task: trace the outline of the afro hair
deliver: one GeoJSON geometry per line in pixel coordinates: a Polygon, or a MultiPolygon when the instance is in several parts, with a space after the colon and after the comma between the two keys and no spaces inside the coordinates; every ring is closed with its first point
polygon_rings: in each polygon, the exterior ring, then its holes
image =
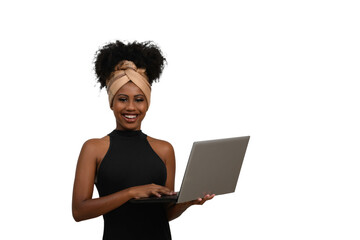
{"type": "Polygon", "coordinates": [[[163,56],[161,51],[159,47],[152,42],[149,41],[140,43],[141,42],[124,43],[120,41],[115,41],[117,42],[110,43],[104,46],[96,52],[95,57],[94,66],[95,64],[95,71],[97,78],[97,80],[100,84],[100,89],[106,86],[106,81],[110,76],[114,70],[115,66],[120,62],[124,60],[128,60],[133,62],[138,68],[142,68],[146,69],[146,73],[149,80],[150,85],[159,78],[163,70],[166,60],[163,56]]]}

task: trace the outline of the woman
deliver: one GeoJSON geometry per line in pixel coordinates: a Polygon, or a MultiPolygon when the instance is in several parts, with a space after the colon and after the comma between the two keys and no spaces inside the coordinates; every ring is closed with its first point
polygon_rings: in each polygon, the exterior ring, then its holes
{"type": "Polygon", "coordinates": [[[206,201],[212,199],[215,195],[208,195],[188,203],[167,205],[161,204],[138,204],[130,203],[129,199],[174,194],[175,162],[174,150],[170,143],[147,136],[141,130],[141,124],[150,105],[151,84],[161,76],[165,60],[159,48],[151,42],[140,43],[136,42],[127,44],[117,41],[105,46],[97,52],[95,63],[95,71],[101,88],[106,87],[109,97],[109,105],[114,114],[116,122],[116,129],[106,136],[98,139],[90,139],[84,143],[79,156],[74,184],[72,208],[74,220],[79,221],[104,215],[104,232],[103,239],[171,239],[170,231],[168,222],[178,217],[190,206],[196,204],[202,204],[206,201]],[[100,198],[92,198],[94,182],[99,193],[100,198]]]}

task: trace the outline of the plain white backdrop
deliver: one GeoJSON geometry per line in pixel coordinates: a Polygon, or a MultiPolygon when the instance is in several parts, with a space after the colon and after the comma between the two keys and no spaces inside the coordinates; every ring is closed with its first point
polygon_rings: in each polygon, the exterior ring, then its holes
{"type": "Polygon", "coordinates": [[[101,217],[77,223],[71,217],[72,186],[77,159],[82,143],[90,138],[101,137],[112,131],[116,124],[108,105],[105,91],[100,91],[93,70],[93,57],[98,48],[113,40],[143,41],[152,40],[160,46],[169,61],[159,82],[153,85],[152,104],[141,129],[148,135],[171,142],[175,149],[177,161],[176,189],[179,189],[190,149],[193,141],[224,137],[250,135],[251,139],[235,193],[218,197],[202,206],[194,206],[171,223],[173,239],[360,239],[360,116],[359,112],[360,48],[360,9],[358,1],[339,0],[271,1],[182,1],[174,3],[166,1],[18,1],[0,3],[1,129],[1,239],[102,239],[103,221],[101,217]]]}

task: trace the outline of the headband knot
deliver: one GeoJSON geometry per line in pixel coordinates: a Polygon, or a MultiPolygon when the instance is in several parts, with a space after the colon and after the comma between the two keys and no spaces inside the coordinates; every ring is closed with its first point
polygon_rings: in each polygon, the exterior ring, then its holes
{"type": "Polygon", "coordinates": [[[109,101],[110,107],[112,107],[112,103],[116,93],[121,87],[130,81],[132,81],[135,85],[139,87],[144,94],[147,100],[149,107],[150,103],[150,99],[151,87],[146,74],[146,69],[141,68],[137,68],[135,64],[131,61],[125,60],[119,63],[115,66],[114,71],[110,76],[106,83],[106,86],[109,97],[109,101]]]}
{"type": "Polygon", "coordinates": [[[135,64],[131,61],[123,60],[125,61],[122,61],[118,64],[115,66],[114,70],[117,71],[121,70],[134,69],[132,70],[136,71],[138,70],[135,64]]]}

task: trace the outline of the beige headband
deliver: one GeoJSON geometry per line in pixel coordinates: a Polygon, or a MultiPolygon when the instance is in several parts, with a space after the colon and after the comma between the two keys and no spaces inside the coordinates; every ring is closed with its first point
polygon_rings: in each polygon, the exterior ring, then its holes
{"type": "Polygon", "coordinates": [[[131,81],[141,89],[145,96],[147,100],[149,107],[150,103],[150,99],[151,87],[148,81],[148,77],[146,76],[145,69],[141,68],[137,68],[135,64],[131,61],[125,60],[119,63],[114,69],[114,71],[106,83],[109,100],[110,107],[112,107],[112,103],[115,95],[118,90],[127,83],[131,81]]]}

